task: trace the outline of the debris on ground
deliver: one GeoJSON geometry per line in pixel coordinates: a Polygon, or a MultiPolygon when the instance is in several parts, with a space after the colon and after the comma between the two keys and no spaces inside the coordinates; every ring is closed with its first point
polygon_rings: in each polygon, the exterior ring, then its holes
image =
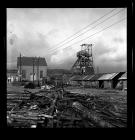
{"type": "Polygon", "coordinates": [[[28,88],[33,89],[35,88],[35,85],[31,82],[29,82],[25,84],[24,87],[24,88],[28,88]]]}
{"type": "MultiPolygon", "coordinates": [[[[12,91],[7,93],[7,123],[8,127],[19,128],[61,128],[92,128],[97,127],[102,128],[106,128],[127,127],[127,108],[126,97],[120,96],[116,98],[113,96],[109,96],[109,94],[94,95],[86,94],[72,93],[61,88],[58,89],[40,90],[37,92],[33,93],[25,89],[24,92],[19,94],[12,91]]],[[[119,93],[114,93],[117,94],[119,93]]]]}
{"type": "Polygon", "coordinates": [[[42,88],[40,89],[44,89],[49,90],[55,87],[51,85],[52,86],[48,85],[44,85],[40,87],[42,88]]]}

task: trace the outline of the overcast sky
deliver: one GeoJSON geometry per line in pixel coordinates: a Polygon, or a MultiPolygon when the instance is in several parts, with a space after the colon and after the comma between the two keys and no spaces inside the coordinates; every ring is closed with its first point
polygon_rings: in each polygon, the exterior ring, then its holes
{"type": "Polygon", "coordinates": [[[7,12],[7,68],[16,67],[17,62],[16,61],[20,53],[24,56],[36,56],[45,57],[49,68],[57,68],[70,69],[77,59],[76,54],[81,48],[80,45],[86,43],[93,43],[93,51],[94,65],[96,69],[98,67],[100,72],[109,72],[126,71],[127,59],[127,8],[117,8],[111,13],[106,16],[97,22],[94,22],[95,21],[115,8],[17,8],[13,9],[8,7],[7,12]],[[94,23],[87,28],[83,30],[79,33],[64,42],[60,44],[58,44],[68,37],[74,34],[83,28],[92,23],[93,21],[94,23]],[[70,40],[76,37],[87,30],[86,33],[71,41],[70,40]],[[116,22],[120,22],[112,26],[110,26],[116,22]],[[105,31],[100,31],[107,27],[108,27],[105,31]],[[122,22],[121,20],[125,18],[122,22]],[[90,36],[90,38],[86,37],[90,36]],[[114,16],[112,15],[117,14],[114,16]]]}

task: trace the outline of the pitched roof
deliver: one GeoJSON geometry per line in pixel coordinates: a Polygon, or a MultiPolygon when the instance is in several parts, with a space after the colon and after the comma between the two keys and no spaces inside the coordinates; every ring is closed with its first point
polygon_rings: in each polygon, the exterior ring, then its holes
{"type": "Polygon", "coordinates": [[[93,81],[97,80],[104,74],[102,73],[98,73],[100,74],[96,74],[89,80],[93,81]]]}
{"type": "Polygon", "coordinates": [[[89,80],[95,75],[74,75],[76,76],[72,76],[70,79],[70,80],[75,81],[82,81],[89,80]]]}
{"type": "Polygon", "coordinates": [[[118,79],[121,80],[126,80],[127,78],[127,72],[126,72],[118,79]]]}
{"type": "MultiPolygon", "coordinates": [[[[34,65],[37,65],[38,63],[38,59],[39,61],[39,66],[47,66],[47,64],[45,58],[39,57],[21,57],[21,65],[24,66],[33,66],[33,59],[34,61],[34,65]]],[[[20,57],[18,57],[17,60],[17,68],[20,64],[20,57]]]]}
{"type": "Polygon", "coordinates": [[[91,79],[94,75],[88,75],[82,80],[86,81],[91,79]]]}
{"type": "Polygon", "coordinates": [[[100,80],[111,80],[117,75],[119,74],[117,73],[110,73],[108,74],[104,74],[99,78],[97,79],[100,80]]]}
{"type": "Polygon", "coordinates": [[[90,75],[86,75],[82,77],[81,80],[86,80],[86,78],[90,75]]]}
{"type": "Polygon", "coordinates": [[[72,77],[71,76],[70,80],[75,81],[81,80],[81,76],[80,75],[76,75],[72,77]]]}
{"type": "Polygon", "coordinates": [[[75,79],[73,78],[76,76],[73,76],[69,77],[69,80],[75,79]]]}
{"type": "Polygon", "coordinates": [[[9,69],[8,68],[7,73],[17,74],[18,70],[16,69],[9,69]]]}

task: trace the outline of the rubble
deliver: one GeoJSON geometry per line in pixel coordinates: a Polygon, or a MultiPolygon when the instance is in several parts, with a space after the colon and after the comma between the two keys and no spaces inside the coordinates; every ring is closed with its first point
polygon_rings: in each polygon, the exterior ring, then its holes
{"type": "Polygon", "coordinates": [[[30,82],[26,84],[25,83],[24,88],[28,88],[33,89],[35,88],[35,85],[32,83],[30,82]]]}
{"type": "Polygon", "coordinates": [[[38,128],[36,127],[45,128],[83,128],[81,127],[88,128],[98,127],[101,128],[107,128],[126,127],[127,125],[127,108],[126,99],[124,98],[119,98],[117,99],[103,94],[101,95],[88,95],[84,94],[72,93],[68,92],[63,89],[59,88],[60,89],[40,90],[37,92],[33,93],[29,91],[25,90],[24,93],[8,93],[7,96],[7,123],[8,127],[19,128],[38,128]]]}

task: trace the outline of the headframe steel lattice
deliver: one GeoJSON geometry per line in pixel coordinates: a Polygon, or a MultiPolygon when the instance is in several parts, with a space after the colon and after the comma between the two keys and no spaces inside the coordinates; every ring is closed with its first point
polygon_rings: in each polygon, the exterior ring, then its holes
{"type": "Polygon", "coordinates": [[[92,53],[92,46],[94,45],[90,44],[82,44],[81,47],[81,51],[77,52],[77,59],[75,63],[74,64],[71,69],[73,73],[74,74],[85,75],[89,75],[94,74],[93,58],[92,53]]]}

